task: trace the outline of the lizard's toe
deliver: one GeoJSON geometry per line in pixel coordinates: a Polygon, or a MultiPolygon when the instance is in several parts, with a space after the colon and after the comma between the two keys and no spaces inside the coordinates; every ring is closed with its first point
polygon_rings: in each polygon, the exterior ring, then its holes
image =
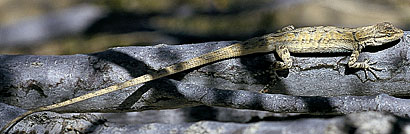
{"type": "Polygon", "coordinates": [[[379,71],[386,70],[386,68],[380,68],[372,66],[371,66],[368,68],[374,70],[379,71]]]}
{"type": "Polygon", "coordinates": [[[370,62],[367,64],[372,65],[377,64],[377,61],[373,61],[375,62],[370,62]]]}
{"type": "Polygon", "coordinates": [[[374,71],[374,70],[370,68],[369,70],[373,75],[376,79],[376,80],[380,79],[374,71]]]}

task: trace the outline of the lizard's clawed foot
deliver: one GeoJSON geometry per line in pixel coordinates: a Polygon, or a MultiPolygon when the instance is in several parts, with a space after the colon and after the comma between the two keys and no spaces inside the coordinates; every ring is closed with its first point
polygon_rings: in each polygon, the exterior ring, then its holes
{"type": "Polygon", "coordinates": [[[274,61],[273,68],[275,70],[283,70],[290,69],[292,65],[292,63],[288,63],[277,61],[275,63],[274,61]]]}
{"type": "Polygon", "coordinates": [[[379,79],[380,79],[375,72],[376,71],[381,71],[385,69],[381,68],[380,68],[372,66],[373,65],[374,65],[378,62],[371,62],[369,61],[371,60],[367,59],[363,62],[359,64],[362,64],[362,67],[364,71],[365,76],[365,80],[363,80],[359,78],[363,83],[369,80],[374,82],[375,81],[379,79]],[[375,78],[375,80],[369,78],[368,75],[368,70],[375,78]]]}

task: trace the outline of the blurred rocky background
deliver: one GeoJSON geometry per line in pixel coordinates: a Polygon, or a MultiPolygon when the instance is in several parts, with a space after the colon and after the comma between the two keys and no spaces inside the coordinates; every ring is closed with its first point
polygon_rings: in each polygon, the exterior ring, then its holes
{"type": "Polygon", "coordinates": [[[409,29],[410,23],[410,0],[404,0],[243,0],[239,1],[225,0],[204,0],[200,1],[194,0],[61,0],[57,1],[45,0],[28,1],[24,0],[0,0],[0,38],[1,54],[30,54],[53,55],[87,53],[102,51],[111,47],[137,45],[153,45],[162,43],[169,44],[180,44],[227,40],[243,40],[275,31],[286,25],[292,24],[298,27],[320,25],[330,25],[352,27],[374,24],[379,22],[388,21],[404,29],[409,29]]]}

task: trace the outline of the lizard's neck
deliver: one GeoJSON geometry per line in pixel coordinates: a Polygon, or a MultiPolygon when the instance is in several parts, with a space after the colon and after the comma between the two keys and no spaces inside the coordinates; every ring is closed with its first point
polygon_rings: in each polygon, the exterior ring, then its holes
{"type": "Polygon", "coordinates": [[[367,27],[362,27],[356,28],[355,32],[354,33],[354,37],[355,39],[358,43],[361,48],[363,48],[369,45],[370,44],[375,44],[376,42],[374,40],[375,36],[373,30],[372,30],[374,26],[365,26],[367,27]]]}

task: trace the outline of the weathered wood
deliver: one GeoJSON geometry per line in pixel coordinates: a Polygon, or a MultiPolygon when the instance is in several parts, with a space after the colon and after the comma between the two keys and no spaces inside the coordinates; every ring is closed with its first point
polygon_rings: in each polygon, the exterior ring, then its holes
{"type": "MultiPolygon", "coordinates": [[[[262,133],[280,133],[297,134],[301,133],[312,134],[325,134],[329,133],[333,134],[356,133],[408,133],[407,127],[409,127],[409,119],[399,117],[384,113],[370,112],[356,113],[338,117],[326,118],[314,116],[309,116],[297,115],[286,117],[276,117],[271,115],[265,116],[270,113],[264,113],[256,111],[242,111],[246,113],[240,116],[232,110],[228,110],[232,118],[243,117],[251,117],[255,119],[250,122],[220,122],[224,120],[211,120],[190,122],[188,121],[181,121],[174,123],[166,123],[163,117],[170,118],[180,118],[185,119],[188,115],[184,115],[173,117],[169,115],[178,115],[175,110],[156,111],[145,113],[140,113],[137,117],[129,116],[126,118],[139,118],[146,119],[145,123],[136,121],[124,124],[116,122],[108,121],[101,117],[89,114],[59,114],[51,112],[45,112],[33,114],[20,122],[8,132],[13,133],[97,133],[101,134],[118,133],[139,133],[143,134],[156,133],[245,133],[257,134],[262,133]],[[149,123],[151,119],[156,119],[156,123],[149,123]],[[256,116],[250,114],[257,112],[256,116]],[[166,115],[156,114],[160,112],[166,115]],[[257,119],[264,120],[258,122],[257,119]]],[[[220,108],[216,114],[224,110],[220,108]]],[[[0,109],[5,105],[0,105],[0,109]]],[[[4,125],[1,122],[0,126],[4,125]]]]}
{"type": "MultiPolygon", "coordinates": [[[[364,78],[363,71],[346,69],[346,60],[342,60],[348,55],[328,54],[324,56],[318,54],[308,55],[295,55],[294,68],[290,69],[288,74],[284,72],[278,72],[280,77],[271,77],[275,74],[263,72],[271,72],[270,65],[275,59],[273,54],[257,54],[225,60],[186,71],[169,77],[98,97],[55,110],[59,112],[88,112],[92,111],[105,112],[142,111],[142,110],[172,108],[206,104],[208,102],[198,102],[183,98],[177,98],[196,92],[189,92],[181,95],[179,86],[164,82],[172,79],[179,83],[189,85],[197,85],[204,89],[200,92],[206,92],[212,89],[220,89],[233,90],[232,93],[239,93],[235,90],[243,90],[257,92],[263,89],[269,89],[269,93],[274,93],[301,96],[330,96],[353,95],[376,95],[382,93],[394,96],[409,96],[410,91],[409,76],[410,72],[408,62],[410,57],[408,32],[406,32],[402,40],[391,44],[387,44],[383,47],[369,48],[361,56],[361,60],[367,58],[378,62],[377,66],[387,69],[377,73],[382,79],[374,82],[370,81],[363,83],[358,78],[364,78]],[[157,85],[162,85],[161,89],[152,89],[157,85]]],[[[0,85],[0,102],[27,109],[59,102],[133,78],[137,77],[147,72],[161,68],[214,50],[229,45],[234,42],[210,42],[206,43],[181,45],[174,46],[163,45],[140,47],[128,47],[114,48],[100,53],[57,56],[17,55],[0,55],[1,62],[0,69],[1,80],[0,85]]],[[[244,99],[249,96],[242,98],[235,98],[239,100],[244,99]]],[[[212,91],[218,94],[218,90],[212,91]]]]}
{"type": "MultiPolygon", "coordinates": [[[[398,44],[389,44],[381,48],[371,48],[360,57],[367,58],[380,62],[376,65],[387,69],[376,73],[384,80],[370,81],[363,83],[357,78],[364,77],[363,72],[346,69],[346,61],[341,60],[347,55],[296,55],[294,63],[295,67],[286,72],[277,72],[280,77],[275,77],[269,66],[275,59],[273,54],[257,54],[225,60],[191,70],[113,93],[101,96],[62,108],[56,109],[57,112],[88,112],[92,111],[106,112],[142,111],[147,110],[181,108],[200,105],[226,107],[238,109],[248,109],[284,113],[304,113],[325,115],[344,114],[367,111],[382,111],[407,118],[410,113],[410,100],[397,98],[391,96],[409,96],[409,62],[410,52],[408,51],[410,40],[407,31],[404,37],[398,44]],[[265,94],[257,93],[262,89],[274,94],[265,94]],[[368,95],[366,96],[351,96],[353,95],[368,95]]],[[[59,56],[11,55],[0,55],[1,63],[0,68],[0,122],[1,126],[27,109],[59,102],[139,76],[143,74],[199,55],[233,43],[234,42],[210,42],[206,43],[174,46],[163,45],[140,47],[127,47],[111,49],[100,53],[59,56]]],[[[130,132],[152,132],[144,129],[135,129],[135,125],[122,126],[106,123],[104,119],[89,114],[81,115],[62,115],[50,112],[43,112],[28,117],[13,128],[11,132],[68,132],[72,131],[109,133],[114,130],[130,132]],[[32,128],[24,127],[33,123],[38,125],[32,128]]],[[[404,123],[409,121],[401,118],[396,122],[393,116],[370,113],[369,115],[350,115],[342,119],[338,118],[330,120],[307,120],[297,126],[305,126],[311,124],[319,124],[308,128],[319,132],[326,130],[344,131],[346,126],[339,124],[360,125],[361,118],[378,119],[387,122],[393,122],[389,126],[399,122],[404,123]],[[330,122],[335,124],[333,126],[323,125],[330,122]]],[[[280,129],[269,129],[269,131],[292,130],[296,128],[288,128],[289,124],[268,122],[264,125],[258,124],[234,124],[214,122],[198,122],[184,125],[193,125],[212,130],[217,126],[230,125],[228,132],[235,131],[244,128],[249,128],[253,125],[262,126],[270,126],[274,123],[280,129]]],[[[175,126],[158,124],[155,130],[161,130],[190,131],[191,129],[181,124],[175,126]]],[[[258,127],[257,131],[264,131],[271,127],[264,128],[258,127]]],[[[383,132],[390,127],[382,127],[383,132]]],[[[145,124],[152,127],[154,124],[145,124]]]]}

